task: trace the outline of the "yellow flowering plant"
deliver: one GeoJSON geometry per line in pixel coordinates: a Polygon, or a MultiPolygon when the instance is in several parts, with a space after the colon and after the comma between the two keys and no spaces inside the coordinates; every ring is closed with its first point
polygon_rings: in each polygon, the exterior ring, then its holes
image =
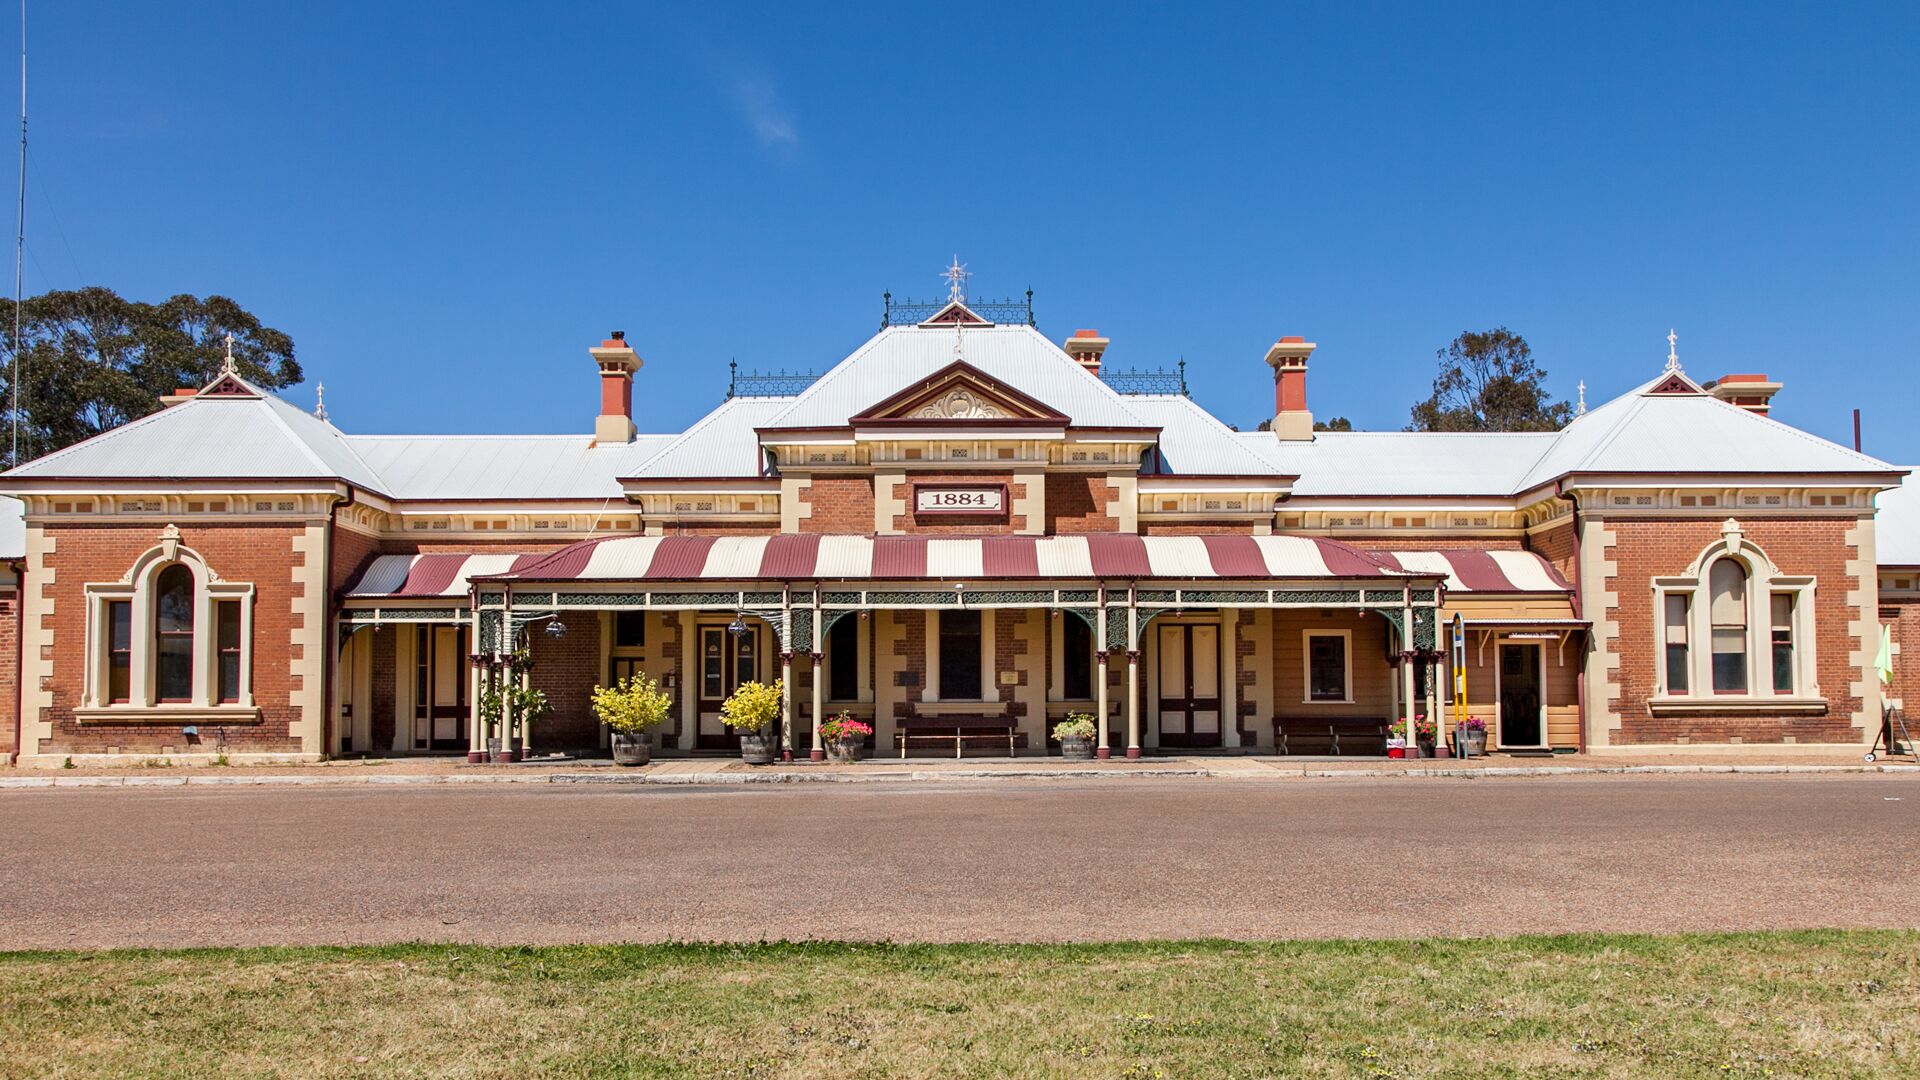
{"type": "Polygon", "coordinates": [[[742,683],[721,707],[721,719],[724,724],[743,733],[764,732],[781,713],[785,688],[781,679],[769,685],[754,681],[742,683]]]}
{"type": "Polygon", "coordinates": [[[634,673],[607,686],[596,686],[592,692],[591,706],[598,719],[614,732],[635,735],[645,734],[664,723],[668,716],[672,702],[668,694],[661,690],[655,680],[644,673],[634,673]]]}

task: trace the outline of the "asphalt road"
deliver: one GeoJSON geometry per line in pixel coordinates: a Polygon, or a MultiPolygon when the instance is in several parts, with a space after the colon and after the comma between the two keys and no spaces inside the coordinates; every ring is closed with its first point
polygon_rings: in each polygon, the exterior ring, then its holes
{"type": "Polygon", "coordinates": [[[1235,782],[1209,781],[1076,781],[723,788],[93,790],[0,792],[0,948],[446,941],[504,943],[702,939],[1082,940],[1214,936],[1238,938],[1505,934],[1586,930],[1659,931],[1920,926],[1920,783],[1902,776],[1235,782]]]}

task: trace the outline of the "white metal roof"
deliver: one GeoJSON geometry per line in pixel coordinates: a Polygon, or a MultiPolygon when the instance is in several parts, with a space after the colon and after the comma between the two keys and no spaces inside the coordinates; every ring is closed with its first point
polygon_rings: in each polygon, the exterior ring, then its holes
{"type": "Polygon", "coordinates": [[[638,435],[632,443],[595,447],[591,435],[409,436],[347,436],[347,443],[380,477],[382,490],[396,499],[442,499],[446,500],[622,498],[620,479],[677,438],[673,435],[638,435]]]}
{"type": "Polygon", "coordinates": [[[681,478],[758,477],[764,472],[760,446],[755,430],[795,402],[792,397],[738,397],[727,400],[680,435],[667,438],[656,452],[629,474],[636,479],[681,478]]]}
{"type": "Polygon", "coordinates": [[[1278,471],[1299,476],[1292,489],[1294,497],[1358,495],[1399,496],[1511,496],[1530,466],[1552,443],[1555,433],[1474,433],[1318,432],[1313,440],[1283,441],[1266,431],[1238,435],[1278,471]]]}
{"type": "MultiPolygon", "coordinates": [[[[1248,441],[1184,395],[1130,396],[1128,406],[1149,423],[1162,429],[1158,444],[1167,472],[1177,475],[1254,476],[1288,473],[1248,441]]],[[[1271,434],[1262,432],[1266,443],[1277,442],[1271,434]]]]}
{"type": "Polygon", "coordinates": [[[1883,567],[1920,567],[1920,474],[1909,473],[1901,487],[1878,493],[1875,538],[1878,564],[1883,567]]]}
{"type": "Polygon", "coordinates": [[[845,425],[849,418],[959,360],[1056,409],[1079,427],[1150,427],[1131,407],[1130,401],[1099,380],[1033,327],[1018,324],[972,327],[893,327],[884,329],[827,372],[765,423],[769,427],[828,427],[845,425]]]}

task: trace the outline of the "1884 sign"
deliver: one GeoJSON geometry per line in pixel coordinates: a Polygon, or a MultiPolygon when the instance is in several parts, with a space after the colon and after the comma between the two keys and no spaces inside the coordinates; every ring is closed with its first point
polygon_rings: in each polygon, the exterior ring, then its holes
{"type": "Polygon", "coordinates": [[[935,513],[996,513],[1002,511],[1004,503],[1004,489],[998,485],[986,486],[917,486],[915,493],[915,507],[918,512],[935,513]]]}

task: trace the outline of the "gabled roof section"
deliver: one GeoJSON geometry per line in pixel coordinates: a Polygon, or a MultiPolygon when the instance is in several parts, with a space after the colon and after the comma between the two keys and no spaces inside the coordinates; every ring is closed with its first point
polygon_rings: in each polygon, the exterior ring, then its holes
{"type": "Polygon", "coordinates": [[[763,429],[844,428],[851,418],[954,363],[957,338],[960,359],[987,377],[1045,404],[1081,428],[1143,428],[1152,426],[1130,408],[1127,400],[1092,375],[1034,328],[1024,324],[950,327],[891,327],[880,331],[760,425],[763,429]]]}
{"type": "Polygon", "coordinates": [[[1128,406],[1160,430],[1158,441],[1160,473],[1142,473],[1143,481],[1166,476],[1259,476],[1281,480],[1294,475],[1258,451],[1278,442],[1270,433],[1261,432],[1258,446],[1227,426],[1184,395],[1131,395],[1128,406]]]}
{"type": "Polygon", "coordinates": [[[395,435],[345,436],[348,445],[378,474],[387,493],[395,499],[448,501],[621,499],[620,480],[679,436],[638,434],[631,443],[594,445],[591,434],[558,435],[395,435]]]}
{"type": "Polygon", "coordinates": [[[1681,373],[1671,371],[1571,421],[1526,474],[1514,494],[1575,474],[1847,474],[1890,474],[1898,471],[1894,466],[1706,394],[1681,373]],[[1692,390],[1665,390],[1678,375],[1692,390]]]}
{"type": "Polygon", "coordinates": [[[765,475],[764,461],[756,430],[770,418],[791,406],[795,399],[786,397],[751,398],[737,397],[724,402],[680,435],[669,439],[658,453],[643,461],[622,479],[631,480],[711,479],[759,478],[765,475]]]}
{"type": "Polygon", "coordinates": [[[85,479],[311,479],[342,480],[376,492],[384,492],[378,476],[353,452],[338,429],[229,373],[216,380],[214,387],[229,386],[228,392],[195,394],[192,398],[0,474],[9,479],[36,480],[85,479]]]}
{"type": "Polygon", "coordinates": [[[993,324],[973,311],[961,300],[953,300],[918,326],[931,327],[960,325],[975,326],[988,326],[993,324]]]}
{"type": "Polygon", "coordinates": [[[963,360],[957,360],[915,385],[909,385],[849,419],[854,424],[984,421],[999,424],[1009,421],[1065,425],[1070,420],[1053,407],[988,375],[963,360]]]}
{"type": "Polygon", "coordinates": [[[1699,395],[1705,394],[1705,390],[1682,371],[1674,369],[1639,392],[1651,395],[1682,395],[1686,394],[1699,395]]]}

